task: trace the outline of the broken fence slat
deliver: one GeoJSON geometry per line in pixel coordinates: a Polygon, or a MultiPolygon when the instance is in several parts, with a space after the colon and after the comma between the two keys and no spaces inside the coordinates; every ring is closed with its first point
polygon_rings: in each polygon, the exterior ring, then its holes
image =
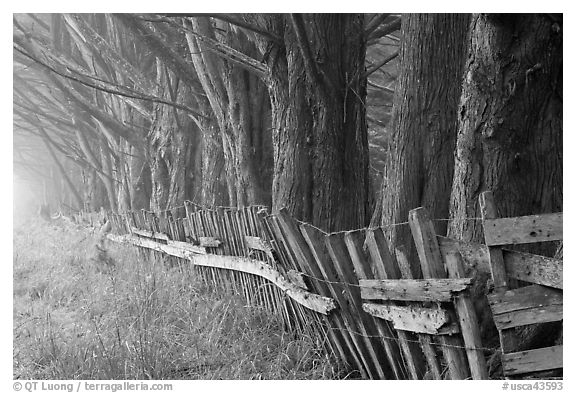
{"type": "Polygon", "coordinates": [[[366,312],[376,317],[384,319],[392,322],[395,329],[414,332],[438,335],[458,333],[460,331],[458,325],[453,323],[451,317],[447,311],[439,308],[430,308],[414,306],[400,306],[385,304],[364,303],[362,307],[366,312]]]}
{"type": "MultiPolygon", "coordinates": [[[[140,229],[135,227],[131,227],[131,233],[144,237],[152,239],[162,240],[168,242],[172,241],[172,237],[165,233],[159,232],[155,232],[147,230],[140,229]]],[[[218,247],[223,243],[215,237],[201,236],[197,238],[198,246],[199,247],[214,248],[218,247]]]]}
{"type": "Polygon", "coordinates": [[[120,235],[107,234],[109,239],[116,242],[125,243],[147,248],[181,258],[188,259],[197,266],[203,266],[230,270],[253,274],[265,278],[274,284],[291,298],[303,306],[312,310],[326,315],[336,308],[336,304],[332,298],[325,297],[306,291],[282,276],[280,272],[274,269],[269,265],[264,262],[255,260],[245,257],[228,256],[211,254],[198,254],[190,250],[189,247],[196,247],[187,243],[170,241],[173,244],[161,244],[150,239],[140,238],[129,235],[118,236],[120,235]],[[187,247],[182,247],[184,243],[187,247]]]}
{"type": "Polygon", "coordinates": [[[287,277],[291,282],[300,287],[303,289],[308,290],[308,288],[305,281],[304,280],[304,276],[302,273],[292,269],[286,272],[287,277]]]}
{"type": "Polygon", "coordinates": [[[271,252],[273,248],[272,247],[268,242],[259,237],[255,236],[244,236],[244,238],[248,248],[266,252],[271,252]]]}
{"type": "Polygon", "coordinates": [[[168,235],[163,233],[146,230],[133,227],[131,227],[131,232],[140,236],[146,237],[154,239],[162,240],[166,241],[171,240],[169,236],[168,235]]]}
{"type": "Polygon", "coordinates": [[[205,237],[198,237],[198,240],[199,246],[209,248],[215,248],[219,247],[222,243],[221,241],[214,237],[209,237],[203,236],[205,237]]]}
{"type": "Polygon", "coordinates": [[[360,280],[361,292],[362,298],[366,300],[376,300],[374,299],[389,300],[418,301],[450,302],[456,294],[465,290],[472,285],[472,278],[459,278],[457,279],[407,279],[385,280],[360,280]]]}
{"type": "MultiPolygon", "coordinates": [[[[485,380],[489,379],[489,374],[482,346],[481,334],[477,317],[473,302],[469,292],[464,292],[457,295],[454,300],[454,304],[466,349],[467,356],[472,378],[476,380],[485,380]]],[[[454,278],[460,278],[465,277],[465,271],[461,255],[457,250],[456,252],[445,255],[446,265],[449,277],[454,278]]]]}
{"type": "MultiPolygon", "coordinates": [[[[433,223],[430,218],[429,214],[425,208],[418,208],[409,211],[409,223],[416,248],[419,257],[423,275],[424,278],[448,278],[433,223]]],[[[447,336],[440,336],[439,340],[444,357],[447,363],[451,379],[467,379],[470,375],[470,370],[468,365],[466,352],[462,348],[464,343],[462,337],[458,336],[449,337],[447,336]]]]}
{"type": "Polygon", "coordinates": [[[187,258],[191,253],[204,254],[206,253],[205,249],[194,246],[188,243],[176,241],[171,241],[167,244],[160,243],[148,238],[144,238],[131,235],[120,235],[108,234],[107,236],[110,240],[121,243],[129,244],[165,253],[174,256],[182,258],[187,258]]]}

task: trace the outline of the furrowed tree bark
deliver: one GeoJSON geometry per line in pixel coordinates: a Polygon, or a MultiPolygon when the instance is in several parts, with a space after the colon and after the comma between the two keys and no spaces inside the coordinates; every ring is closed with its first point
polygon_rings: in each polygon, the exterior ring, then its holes
{"type": "Polygon", "coordinates": [[[321,14],[315,15],[262,15],[254,18],[256,22],[284,40],[284,46],[272,41],[259,44],[270,71],[268,83],[271,104],[274,153],[274,174],[272,192],[273,211],[285,208],[295,217],[330,231],[362,227],[367,223],[368,205],[368,160],[364,102],[365,98],[365,79],[360,77],[363,73],[365,49],[362,33],[364,25],[362,16],[355,14],[321,14]]]}
{"type": "MultiPolygon", "coordinates": [[[[183,205],[184,201],[193,199],[193,183],[195,171],[194,164],[191,154],[193,144],[198,144],[198,130],[192,119],[187,116],[182,116],[175,108],[160,104],[155,106],[151,131],[150,146],[152,185],[152,191],[151,208],[159,210],[164,210],[183,205]]],[[[170,73],[167,68],[158,60],[157,65],[157,83],[160,90],[157,94],[175,102],[189,103],[193,101],[189,87],[176,76],[170,73]]]]}
{"type": "MultiPolygon", "coordinates": [[[[375,217],[373,222],[379,221],[382,226],[406,222],[409,210],[422,206],[427,208],[432,218],[447,219],[452,181],[457,122],[457,106],[461,88],[461,79],[465,57],[469,16],[461,14],[408,14],[402,16],[401,34],[403,38],[400,51],[400,68],[395,91],[391,123],[392,141],[384,175],[381,197],[381,218],[375,217]]],[[[417,260],[408,225],[397,225],[388,231],[392,249],[402,244],[410,261],[417,260]]],[[[446,221],[435,223],[437,234],[446,234],[446,221]]],[[[418,278],[419,268],[414,264],[414,272],[418,278]]]]}
{"type": "MultiPolygon", "coordinates": [[[[562,21],[562,15],[504,15],[474,14],[471,24],[470,48],[458,114],[458,136],[454,178],[450,207],[451,222],[449,236],[466,241],[482,242],[483,237],[480,221],[467,219],[479,217],[478,195],[483,191],[491,189],[502,217],[526,215],[562,211],[562,21]]],[[[556,248],[551,244],[546,251],[551,256],[556,248]]]]}
{"type": "MultiPolygon", "coordinates": [[[[451,221],[447,236],[469,242],[484,242],[479,210],[478,197],[482,191],[492,190],[501,217],[518,216],[562,211],[562,106],[562,15],[530,14],[526,15],[476,14],[472,16],[468,57],[458,113],[458,128],[454,178],[450,204],[451,221]]],[[[562,323],[527,326],[520,330],[520,350],[557,344],[562,338],[562,323]]],[[[485,298],[489,274],[480,272],[473,266],[467,266],[475,277],[476,311],[480,316],[483,341],[489,344],[489,339],[497,336],[485,298]]],[[[555,253],[557,245],[551,242],[527,246],[516,246],[525,251],[551,256],[555,253]]],[[[500,375],[497,356],[490,361],[492,377],[500,375]]]]}

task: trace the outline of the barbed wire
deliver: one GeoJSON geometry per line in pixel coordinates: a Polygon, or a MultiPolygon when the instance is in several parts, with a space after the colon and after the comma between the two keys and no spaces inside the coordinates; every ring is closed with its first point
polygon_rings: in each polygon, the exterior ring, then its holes
{"type": "MultiPolygon", "coordinates": [[[[408,338],[401,338],[384,334],[367,334],[357,331],[354,329],[344,329],[332,326],[322,321],[322,319],[326,320],[330,318],[330,315],[327,315],[322,318],[316,318],[313,322],[325,328],[334,331],[342,332],[355,335],[356,336],[369,339],[381,339],[392,340],[399,343],[405,342],[412,343],[421,344],[420,340],[416,340],[408,338]]],[[[439,347],[443,347],[468,350],[485,351],[490,353],[494,353],[500,349],[496,347],[494,348],[478,346],[480,347],[452,344],[448,344],[432,341],[429,344],[439,347]]],[[[450,336],[454,337],[455,333],[451,335],[437,335],[425,333],[419,333],[398,329],[392,327],[393,330],[400,330],[408,333],[412,333],[417,335],[436,336],[434,337],[446,336],[450,336]]],[[[372,316],[378,323],[390,323],[383,319],[372,316]]],[[[262,308],[264,306],[258,305],[250,305],[250,307],[262,308]]],[[[291,299],[285,292],[283,298],[286,299],[291,299]]]]}
{"type": "MultiPolygon", "coordinates": [[[[416,343],[420,344],[420,341],[407,338],[400,338],[392,336],[384,335],[372,335],[366,334],[350,329],[344,329],[331,326],[319,321],[316,322],[320,325],[334,331],[345,332],[361,337],[366,338],[377,338],[384,339],[393,340],[397,342],[407,342],[416,343]]],[[[493,353],[497,351],[499,348],[480,347],[460,346],[462,345],[439,343],[440,342],[431,341],[432,345],[440,347],[445,347],[469,350],[485,351],[493,353]]],[[[431,335],[426,333],[414,333],[416,334],[431,335]]]]}
{"type": "MultiPolygon", "coordinates": [[[[372,227],[365,227],[351,230],[347,230],[328,232],[308,222],[297,219],[293,219],[298,223],[315,229],[324,235],[335,235],[365,230],[382,229],[388,229],[400,226],[409,225],[409,221],[376,226],[372,227]]],[[[484,219],[477,217],[468,217],[464,218],[446,218],[430,219],[434,222],[441,221],[481,221],[484,219]]],[[[143,209],[142,210],[148,213],[156,213],[154,214],[170,212],[175,210],[187,208],[184,204],[180,206],[176,206],[169,209],[154,211],[143,209]]],[[[207,208],[192,202],[189,203],[208,211],[215,211],[218,209],[226,209],[224,210],[238,209],[234,207],[214,206],[214,208],[207,208]]],[[[130,211],[128,212],[124,212],[121,214],[134,213],[137,211],[130,211]]],[[[273,217],[275,214],[271,214],[273,217]]]]}

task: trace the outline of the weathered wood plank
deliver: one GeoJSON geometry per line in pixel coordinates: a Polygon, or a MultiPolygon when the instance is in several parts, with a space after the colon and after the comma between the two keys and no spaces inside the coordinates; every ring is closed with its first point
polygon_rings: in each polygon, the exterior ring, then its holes
{"type": "MultiPolygon", "coordinates": [[[[494,293],[502,293],[506,291],[508,286],[508,278],[501,247],[489,247],[489,261],[494,288],[494,293]]],[[[493,195],[491,191],[486,191],[480,194],[479,201],[481,213],[483,221],[490,219],[494,219],[498,218],[498,212],[495,204],[493,195]]],[[[509,353],[518,349],[518,338],[513,330],[498,330],[501,348],[503,353],[509,353]]]]}
{"type": "MultiPolygon", "coordinates": [[[[502,250],[498,247],[489,247],[489,260],[492,277],[495,289],[506,288],[508,285],[508,279],[503,258],[502,250]]],[[[498,215],[492,192],[488,191],[481,193],[479,203],[483,222],[492,219],[496,219],[498,215]]],[[[486,239],[486,231],[485,233],[485,241],[486,239]]],[[[489,245],[487,241],[485,242],[489,245]]]]}
{"type": "Polygon", "coordinates": [[[375,300],[379,299],[384,300],[421,301],[446,302],[450,302],[457,293],[465,290],[472,285],[472,278],[460,278],[458,279],[422,279],[412,280],[408,279],[386,280],[360,280],[361,294],[362,298],[366,300],[375,300]]]}
{"type": "Polygon", "coordinates": [[[203,249],[184,242],[172,241],[168,244],[159,243],[149,238],[145,238],[132,235],[118,235],[108,234],[108,238],[113,241],[137,246],[168,254],[169,255],[187,259],[190,254],[206,254],[205,250],[203,249]]]}
{"type": "Polygon", "coordinates": [[[459,252],[465,261],[466,265],[477,271],[485,273],[490,273],[489,254],[488,248],[486,245],[478,243],[471,243],[445,237],[437,235],[437,238],[443,258],[446,259],[446,255],[456,252],[459,252]]]}
{"type": "Polygon", "coordinates": [[[214,237],[209,237],[203,236],[205,237],[198,237],[198,245],[202,247],[211,248],[215,248],[219,247],[222,243],[220,240],[214,237]]]}
{"type": "Polygon", "coordinates": [[[205,254],[207,253],[205,248],[203,247],[198,246],[185,242],[171,240],[167,240],[167,245],[170,245],[178,248],[184,250],[197,254],[205,254]]]}
{"type": "Polygon", "coordinates": [[[539,285],[533,285],[500,293],[491,294],[488,297],[496,326],[500,330],[532,324],[558,321],[563,319],[563,295],[561,291],[543,287],[539,285]]]}
{"type": "MultiPolygon", "coordinates": [[[[351,260],[353,264],[356,276],[360,280],[373,279],[374,275],[363,248],[365,237],[365,231],[356,231],[345,233],[345,240],[351,260]]],[[[389,365],[394,373],[395,379],[400,380],[406,379],[407,376],[400,363],[401,359],[400,349],[394,338],[394,334],[389,322],[376,318],[372,318],[378,333],[382,336],[381,340],[385,350],[389,365]]]]}
{"type": "MultiPolygon", "coordinates": [[[[419,208],[409,211],[409,223],[422,269],[424,278],[446,278],[447,276],[433,224],[425,208],[419,208]]],[[[448,364],[451,379],[466,379],[470,376],[470,372],[465,351],[458,347],[463,347],[463,342],[462,338],[457,336],[451,337],[441,336],[439,339],[443,354],[448,364]]]]}
{"type": "MultiPolygon", "coordinates": [[[[440,368],[438,360],[431,342],[430,336],[422,334],[417,336],[421,349],[415,341],[416,335],[413,333],[400,330],[396,330],[398,337],[400,347],[404,356],[404,361],[410,375],[411,379],[416,380],[423,378],[426,372],[426,362],[435,379],[441,378],[440,368]]],[[[396,260],[392,257],[384,234],[381,228],[369,229],[366,232],[365,246],[370,256],[369,263],[375,278],[382,279],[399,279],[403,277],[401,270],[396,260]]],[[[412,274],[410,270],[407,270],[406,274],[412,274]]],[[[403,278],[414,278],[411,276],[403,278]]]]}
{"type": "Polygon", "coordinates": [[[431,334],[436,335],[456,333],[460,331],[459,327],[451,321],[451,317],[447,311],[439,308],[430,308],[414,306],[399,306],[387,304],[364,303],[362,306],[363,310],[372,315],[392,322],[395,329],[419,333],[431,334]]]}
{"type": "MultiPolygon", "coordinates": [[[[433,344],[433,335],[421,334],[417,334],[418,339],[428,367],[427,373],[430,373],[434,380],[438,380],[442,379],[442,374],[440,366],[439,357],[436,350],[438,348],[433,344]]],[[[407,279],[414,279],[410,263],[406,255],[405,248],[401,245],[395,249],[396,262],[398,265],[402,275],[402,278],[407,279]]],[[[416,302],[415,305],[422,305],[423,303],[416,302]]]]}
{"type": "Polygon", "coordinates": [[[513,244],[535,243],[539,242],[563,240],[563,212],[556,213],[526,216],[518,217],[485,219],[483,222],[486,244],[490,246],[513,244]]]}
{"type": "MultiPolygon", "coordinates": [[[[137,235],[153,239],[161,240],[166,241],[171,241],[172,237],[165,233],[141,229],[135,227],[131,227],[131,232],[137,235]]],[[[197,238],[198,244],[197,246],[202,247],[214,248],[218,247],[223,243],[215,237],[201,236],[197,238]]],[[[170,223],[170,219],[166,221],[170,223]]],[[[197,245],[189,244],[195,246],[197,245]]]]}
{"type": "Polygon", "coordinates": [[[563,305],[563,292],[559,290],[543,287],[539,285],[531,285],[524,287],[508,291],[501,293],[497,293],[488,295],[488,299],[490,303],[493,314],[498,315],[514,311],[543,307],[554,305],[563,305]]]}
{"type": "MultiPolygon", "coordinates": [[[[319,234],[310,229],[310,234],[314,239],[307,239],[302,227],[297,225],[291,217],[281,210],[279,215],[271,216],[269,222],[276,235],[277,246],[286,256],[288,261],[292,262],[293,267],[305,273],[313,278],[324,278],[319,266],[323,266],[324,261],[329,257],[319,245],[324,246],[319,234]]],[[[342,309],[336,312],[332,313],[327,320],[331,325],[327,330],[330,340],[334,343],[340,354],[342,360],[351,362],[360,370],[363,376],[368,376],[364,370],[351,336],[345,322],[342,309]]],[[[333,296],[331,285],[322,281],[311,279],[311,285],[315,291],[324,296],[333,296]]]]}
{"type": "MultiPolygon", "coordinates": [[[[477,317],[472,300],[468,292],[458,294],[454,300],[454,304],[460,325],[465,345],[472,378],[478,380],[482,380],[489,379],[488,370],[485,357],[482,348],[482,343],[480,330],[477,317]]],[[[465,277],[465,271],[460,254],[457,252],[445,255],[445,259],[449,277],[456,279],[465,277]]]]}
{"type": "Polygon", "coordinates": [[[389,279],[401,278],[401,273],[396,263],[391,263],[393,260],[392,256],[389,251],[385,236],[381,228],[367,230],[365,244],[373,262],[371,265],[374,271],[373,272],[376,278],[391,278],[389,279]]]}
{"type": "Polygon", "coordinates": [[[549,347],[538,349],[512,353],[502,355],[503,373],[508,376],[535,372],[540,371],[555,369],[563,367],[563,348],[562,344],[557,346],[549,347]]]}
{"type": "MultiPolygon", "coordinates": [[[[358,279],[354,273],[353,266],[345,240],[345,234],[341,233],[336,233],[324,237],[326,247],[338,274],[339,280],[343,285],[345,299],[350,303],[352,312],[357,322],[358,331],[362,336],[365,347],[367,351],[368,362],[372,370],[370,372],[384,379],[390,379],[392,376],[390,372],[386,373],[382,367],[381,363],[383,359],[379,358],[377,352],[381,351],[382,347],[380,343],[372,338],[376,333],[376,329],[373,323],[374,319],[361,312],[362,301],[358,284],[358,279]]],[[[360,234],[357,231],[356,235],[360,234]]]]}
{"type": "Polygon", "coordinates": [[[305,281],[304,282],[304,277],[302,273],[292,269],[286,272],[286,274],[289,280],[296,285],[304,289],[308,290],[308,288],[305,281]]]}
{"type": "Polygon", "coordinates": [[[509,277],[515,278],[524,281],[560,289],[563,289],[563,261],[558,259],[550,258],[538,255],[503,249],[503,253],[504,263],[509,277]]]}
{"type": "Polygon", "coordinates": [[[248,247],[248,248],[266,252],[268,252],[272,251],[272,246],[267,242],[261,238],[260,237],[252,236],[244,236],[245,241],[248,247]]]}
{"type": "Polygon", "coordinates": [[[150,238],[155,239],[167,241],[167,240],[171,240],[169,236],[167,234],[141,229],[135,227],[131,227],[130,229],[132,233],[137,234],[137,235],[150,238]]]}
{"type": "Polygon", "coordinates": [[[341,288],[337,288],[332,282],[336,281],[336,273],[329,256],[324,241],[324,236],[318,229],[306,224],[301,224],[299,228],[304,244],[301,246],[297,245],[298,254],[302,255],[306,262],[305,271],[314,277],[323,280],[316,283],[317,287],[321,290],[328,291],[336,300],[340,306],[340,312],[336,312],[332,314],[333,322],[338,330],[339,335],[346,345],[345,347],[349,355],[342,358],[347,361],[352,360],[365,377],[368,375],[360,356],[362,348],[358,335],[349,332],[356,331],[355,322],[350,312],[348,303],[344,300],[341,288]]]}
{"type": "Polygon", "coordinates": [[[563,319],[563,305],[550,305],[552,306],[540,307],[509,312],[507,313],[498,315],[494,315],[494,322],[498,330],[502,330],[525,325],[542,323],[559,321],[563,319]]]}
{"type": "Polygon", "coordinates": [[[199,255],[174,245],[162,244],[153,241],[149,239],[138,238],[130,235],[121,236],[109,234],[108,238],[113,241],[130,244],[152,249],[173,256],[190,260],[194,265],[231,270],[239,272],[248,273],[265,278],[276,285],[280,289],[290,297],[303,306],[312,310],[326,315],[337,307],[333,299],[308,292],[297,286],[281,275],[282,274],[264,262],[255,260],[245,257],[228,256],[211,254],[199,255]]]}

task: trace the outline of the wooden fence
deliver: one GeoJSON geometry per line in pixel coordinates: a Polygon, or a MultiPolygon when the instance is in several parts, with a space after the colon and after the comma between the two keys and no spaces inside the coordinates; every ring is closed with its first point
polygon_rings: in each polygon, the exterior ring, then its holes
{"type": "MultiPolygon", "coordinates": [[[[214,285],[229,287],[243,294],[248,302],[281,314],[288,329],[323,338],[326,348],[358,370],[363,379],[487,379],[486,353],[481,341],[478,321],[474,310],[470,292],[474,279],[465,276],[464,261],[479,270],[493,272],[498,251],[504,256],[503,263],[508,277],[546,286],[543,296],[549,299],[547,311],[556,314],[548,320],[562,319],[562,261],[508,250],[493,250],[495,242],[486,240],[490,246],[462,242],[435,235],[433,223],[423,207],[409,213],[409,223],[420,261],[408,261],[401,249],[390,251],[383,228],[367,229],[327,234],[309,224],[297,222],[284,211],[272,215],[263,207],[205,209],[188,202],[183,208],[159,213],[143,211],[108,215],[114,231],[108,237],[114,241],[135,245],[166,257],[189,261],[201,277],[214,285]],[[419,264],[423,277],[413,277],[411,265],[419,264]]],[[[490,299],[499,329],[504,326],[499,321],[511,308],[506,296],[518,295],[500,291],[490,299]]],[[[506,375],[527,373],[527,366],[510,373],[523,353],[510,353],[510,345],[503,345],[506,375]]],[[[561,367],[561,346],[551,350],[555,355],[551,369],[561,367]]],[[[103,220],[102,214],[85,214],[83,219],[94,224],[103,220]]],[[[556,221],[554,241],[562,237],[562,219],[560,214],[559,229],[556,221]]],[[[542,353],[530,354],[530,361],[543,363],[542,353]]]]}

